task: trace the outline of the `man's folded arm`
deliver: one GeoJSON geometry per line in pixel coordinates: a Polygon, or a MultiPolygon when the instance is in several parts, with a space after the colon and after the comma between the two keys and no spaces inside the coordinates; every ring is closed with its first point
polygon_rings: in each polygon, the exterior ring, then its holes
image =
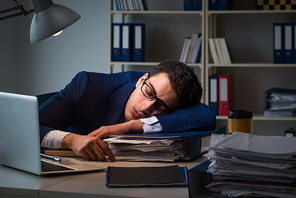
{"type": "Polygon", "coordinates": [[[215,130],[216,126],[216,116],[214,112],[208,105],[202,103],[183,109],[179,109],[173,112],[172,114],[168,115],[156,115],[157,118],[163,129],[164,134],[165,133],[175,132],[194,131],[208,131],[215,130]]]}

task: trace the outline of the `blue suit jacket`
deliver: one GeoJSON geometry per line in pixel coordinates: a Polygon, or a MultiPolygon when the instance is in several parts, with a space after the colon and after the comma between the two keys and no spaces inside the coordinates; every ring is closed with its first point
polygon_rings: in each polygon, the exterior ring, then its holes
{"type": "MultiPolygon", "coordinates": [[[[144,73],[142,72],[124,72],[112,74],[108,74],[85,72],[79,72],[67,86],[56,95],[50,99],[39,108],[40,132],[40,140],[42,140],[47,133],[52,130],[57,130],[68,131],[82,135],[86,135],[102,126],[112,125],[118,123],[124,110],[126,102],[134,89],[137,81],[144,73]]],[[[214,130],[216,125],[216,119],[215,114],[211,108],[204,104],[199,104],[188,108],[176,110],[170,115],[156,115],[165,132],[176,132],[198,130],[202,131],[209,130],[214,130]]]]}

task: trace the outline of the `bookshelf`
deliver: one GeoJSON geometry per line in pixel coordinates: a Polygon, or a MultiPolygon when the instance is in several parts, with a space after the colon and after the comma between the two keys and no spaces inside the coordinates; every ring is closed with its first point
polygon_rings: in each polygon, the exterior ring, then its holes
{"type": "MultiPolygon", "coordinates": [[[[295,89],[296,83],[296,64],[273,64],[273,34],[272,25],[276,22],[296,22],[296,10],[256,10],[255,6],[256,0],[234,0],[233,10],[223,11],[216,10],[214,11],[208,10],[208,1],[203,0],[202,11],[183,11],[183,0],[174,1],[166,0],[147,0],[149,11],[118,11],[114,10],[112,4],[113,0],[110,0],[110,25],[109,29],[110,33],[110,44],[109,69],[110,73],[128,70],[148,71],[152,70],[155,65],[164,60],[179,60],[183,43],[185,37],[190,37],[192,33],[197,32],[202,33],[203,37],[201,56],[201,63],[187,65],[194,67],[200,79],[204,90],[204,95],[203,102],[208,105],[209,75],[216,73],[220,75],[228,75],[234,72],[234,109],[248,109],[253,111],[254,115],[254,131],[259,131],[258,134],[269,135],[283,135],[283,131],[293,126],[296,127],[296,118],[267,118],[263,116],[264,108],[264,91],[273,87],[281,87],[295,89]],[[146,58],[145,62],[111,62],[111,24],[114,22],[141,22],[146,23],[146,58]],[[208,43],[209,38],[216,38],[221,37],[226,38],[231,56],[232,60],[232,64],[214,64],[211,59],[208,43]]],[[[223,124],[227,124],[227,116],[217,116],[218,125],[223,124]]]]}
{"type": "MultiPolygon", "coordinates": [[[[110,26],[109,28],[110,36],[109,40],[110,46],[109,53],[109,71],[110,73],[128,70],[134,70],[148,72],[152,70],[159,62],[166,60],[179,60],[181,53],[183,44],[185,37],[190,37],[195,32],[201,33],[203,36],[204,24],[203,10],[199,11],[183,11],[183,0],[178,0],[173,3],[169,0],[158,1],[152,0],[147,0],[148,6],[148,10],[140,11],[116,11],[113,0],[109,0],[109,11],[110,9],[109,22],[110,26]],[[145,62],[115,62],[111,60],[112,38],[111,31],[112,33],[111,24],[115,22],[118,23],[146,23],[146,35],[145,62]],[[175,30],[179,26],[183,27],[184,30],[175,30]]],[[[188,63],[188,65],[193,67],[200,79],[202,86],[204,81],[204,45],[202,41],[201,54],[201,59],[200,63],[188,63]]]]}
{"type": "MultiPolygon", "coordinates": [[[[214,11],[208,10],[208,5],[206,5],[206,17],[205,22],[206,42],[208,43],[209,38],[216,38],[223,37],[227,39],[229,49],[232,59],[232,64],[215,64],[212,62],[208,44],[205,44],[205,100],[208,105],[209,97],[208,93],[209,87],[209,76],[213,74],[224,75],[234,74],[234,109],[249,109],[253,111],[254,129],[254,133],[261,135],[284,135],[284,131],[290,127],[296,126],[296,118],[272,118],[264,117],[264,91],[273,87],[279,87],[295,89],[296,81],[291,73],[296,74],[296,64],[273,64],[273,23],[278,22],[295,22],[296,10],[256,10],[255,5],[256,1],[248,1],[239,0],[234,1],[233,10],[223,11],[216,10],[214,11]]],[[[228,116],[217,116],[218,125],[227,125],[228,116]]]]}

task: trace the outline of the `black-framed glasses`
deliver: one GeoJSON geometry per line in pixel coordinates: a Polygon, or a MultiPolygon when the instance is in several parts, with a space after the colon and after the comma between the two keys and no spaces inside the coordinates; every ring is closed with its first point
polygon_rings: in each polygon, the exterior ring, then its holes
{"type": "Polygon", "coordinates": [[[146,99],[151,100],[156,100],[156,102],[154,104],[155,108],[162,114],[171,114],[172,110],[160,99],[156,96],[156,93],[153,87],[146,83],[147,78],[146,77],[142,84],[140,89],[143,94],[144,95],[146,99]]]}

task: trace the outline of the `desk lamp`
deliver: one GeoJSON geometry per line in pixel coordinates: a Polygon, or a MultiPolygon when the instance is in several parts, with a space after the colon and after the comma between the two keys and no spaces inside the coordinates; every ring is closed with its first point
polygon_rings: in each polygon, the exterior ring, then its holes
{"type": "Polygon", "coordinates": [[[61,5],[55,4],[50,0],[30,0],[33,9],[28,11],[25,10],[22,5],[18,5],[18,1],[14,0],[17,4],[17,6],[6,10],[0,11],[0,14],[17,10],[20,10],[20,12],[15,14],[11,14],[11,15],[0,18],[0,21],[17,16],[23,15],[25,16],[35,11],[35,14],[33,18],[31,23],[30,34],[30,40],[32,44],[36,43],[49,37],[55,35],[59,35],[62,31],[64,29],[71,25],[80,19],[80,15],[68,8],[61,5]]]}

